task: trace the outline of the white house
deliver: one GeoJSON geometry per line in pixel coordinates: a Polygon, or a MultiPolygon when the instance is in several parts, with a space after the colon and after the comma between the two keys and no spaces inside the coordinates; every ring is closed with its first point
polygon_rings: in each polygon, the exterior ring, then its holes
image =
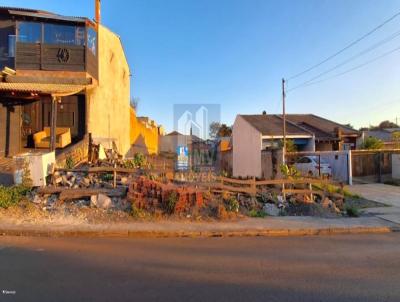
{"type": "MultiPolygon", "coordinates": [[[[262,157],[262,150],[269,150],[278,149],[279,145],[283,138],[283,121],[280,115],[271,115],[264,114],[260,115],[237,115],[233,127],[232,140],[233,138],[233,176],[237,177],[240,176],[245,177],[249,176],[260,177],[265,177],[263,170],[262,157]]],[[[315,137],[313,133],[289,121],[286,121],[286,137],[293,140],[297,146],[299,151],[315,151],[315,137]]]]}

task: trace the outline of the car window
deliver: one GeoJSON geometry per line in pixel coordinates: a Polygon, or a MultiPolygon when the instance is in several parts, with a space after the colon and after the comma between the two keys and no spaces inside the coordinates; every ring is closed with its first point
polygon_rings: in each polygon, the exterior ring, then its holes
{"type": "Polygon", "coordinates": [[[309,158],[305,157],[301,158],[296,162],[299,163],[310,163],[311,162],[309,158]]]}

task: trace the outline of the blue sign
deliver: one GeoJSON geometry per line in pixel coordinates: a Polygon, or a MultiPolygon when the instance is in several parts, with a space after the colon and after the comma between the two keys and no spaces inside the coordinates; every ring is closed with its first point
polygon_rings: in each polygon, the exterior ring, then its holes
{"type": "Polygon", "coordinates": [[[177,170],[185,170],[189,169],[189,151],[187,146],[178,146],[176,149],[177,157],[177,161],[176,166],[177,170]]]}

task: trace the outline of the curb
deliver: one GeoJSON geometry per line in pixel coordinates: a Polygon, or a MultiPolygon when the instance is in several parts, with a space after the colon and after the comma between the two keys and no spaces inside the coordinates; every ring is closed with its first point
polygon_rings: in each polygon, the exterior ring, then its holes
{"type": "Polygon", "coordinates": [[[100,231],[82,230],[41,230],[27,229],[23,230],[19,229],[0,229],[0,236],[15,236],[38,237],[115,237],[122,238],[126,237],[135,238],[181,238],[185,237],[194,238],[225,237],[287,237],[306,236],[329,235],[358,234],[381,234],[395,232],[399,232],[400,228],[396,227],[355,227],[353,228],[334,228],[312,229],[274,229],[254,230],[232,231],[138,231],[120,230],[112,231],[104,230],[100,231]]]}

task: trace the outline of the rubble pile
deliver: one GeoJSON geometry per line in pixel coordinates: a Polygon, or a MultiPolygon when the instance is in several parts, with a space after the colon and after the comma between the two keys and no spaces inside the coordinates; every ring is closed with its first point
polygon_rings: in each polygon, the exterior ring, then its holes
{"type": "MultiPolygon", "coordinates": [[[[86,172],[75,172],[59,170],[54,172],[50,177],[49,183],[55,187],[62,187],[75,189],[82,188],[113,188],[113,176],[111,173],[95,174],[90,174],[86,172]]],[[[130,179],[129,177],[118,174],[116,175],[117,185],[127,186],[130,179]]]]}
{"type": "Polygon", "coordinates": [[[129,185],[127,200],[131,202],[137,209],[151,209],[160,208],[172,213],[176,213],[178,214],[188,212],[193,207],[201,208],[204,204],[203,190],[201,190],[190,187],[181,187],[170,183],[166,184],[151,180],[142,176],[138,178],[129,185]]]}

